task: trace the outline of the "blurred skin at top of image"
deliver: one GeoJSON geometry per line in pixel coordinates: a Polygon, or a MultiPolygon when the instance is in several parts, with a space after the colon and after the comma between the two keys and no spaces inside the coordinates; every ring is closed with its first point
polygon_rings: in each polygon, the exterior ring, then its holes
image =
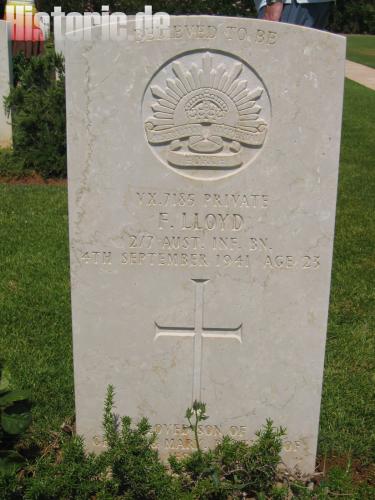
{"type": "Polygon", "coordinates": [[[38,20],[36,16],[37,12],[34,0],[7,0],[3,8],[3,18],[11,23],[11,37],[13,44],[13,55],[23,51],[28,58],[32,55],[37,55],[43,51],[43,44],[45,37],[38,20]]]}

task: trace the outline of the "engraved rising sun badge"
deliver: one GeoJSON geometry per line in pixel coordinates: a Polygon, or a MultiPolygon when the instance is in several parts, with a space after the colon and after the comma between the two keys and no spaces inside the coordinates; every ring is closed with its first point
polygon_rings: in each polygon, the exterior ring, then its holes
{"type": "Polygon", "coordinates": [[[229,171],[237,169],[244,165],[264,143],[268,127],[269,101],[262,83],[247,65],[229,56],[206,52],[191,54],[187,57],[172,61],[167,67],[163,68],[151,82],[149,89],[150,98],[149,115],[145,117],[145,131],[149,145],[158,147],[158,151],[169,165],[177,169],[229,171]],[[266,113],[262,112],[264,107],[268,108],[266,113]]]}

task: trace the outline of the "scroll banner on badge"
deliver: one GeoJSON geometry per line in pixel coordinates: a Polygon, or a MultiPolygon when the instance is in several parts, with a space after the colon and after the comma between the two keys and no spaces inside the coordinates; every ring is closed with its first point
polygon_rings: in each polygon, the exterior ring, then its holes
{"type": "Polygon", "coordinates": [[[201,135],[202,131],[201,125],[197,124],[173,126],[163,130],[154,130],[154,126],[151,122],[147,122],[145,128],[148,141],[152,144],[159,144],[171,142],[171,141],[196,135],[201,135]]]}
{"type": "Polygon", "coordinates": [[[167,159],[169,163],[177,167],[185,168],[221,169],[236,168],[242,165],[243,161],[241,153],[231,154],[221,154],[217,155],[213,154],[195,154],[180,152],[169,151],[167,155],[167,159]]]}
{"type": "MultiPolygon", "coordinates": [[[[251,146],[259,146],[263,144],[267,131],[267,124],[264,122],[258,122],[249,130],[221,124],[212,124],[209,129],[210,135],[215,135],[227,139],[251,146]]],[[[154,130],[154,126],[151,122],[147,122],[145,128],[148,141],[152,144],[158,144],[167,143],[177,139],[180,139],[192,136],[198,136],[202,134],[203,127],[199,124],[195,124],[175,126],[162,130],[154,130]]]]}

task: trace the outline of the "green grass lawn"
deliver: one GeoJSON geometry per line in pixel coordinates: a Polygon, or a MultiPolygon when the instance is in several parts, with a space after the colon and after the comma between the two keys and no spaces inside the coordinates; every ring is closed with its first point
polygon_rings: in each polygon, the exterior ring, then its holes
{"type": "Polygon", "coordinates": [[[375,68],[375,35],[348,35],[347,38],[347,58],[352,61],[375,68]]]}
{"type": "Polygon", "coordinates": [[[375,92],[347,79],[346,86],[338,199],[333,272],[324,388],[321,418],[320,451],[360,456],[363,460],[375,460],[375,216],[375,170],[374,166],[375,108],[375,92]]]}
{"type": "Polygon", "coordinates": [[[0,356],[8,361],[13,371],[16,384],[26,388],[30,388],[35,402],[34,411],[35,431],[44,438],[46,429],[57,429],[65,417],[74,414],[71,333],[68,249],[67,193],[65,187],[51,186],[20,186],[0,185],[0,232],[1,248],[0,271],[0,356]]]}
{"type": "MultiPolygon", "coordinates": [[[[343,139],[332,290],[320,438],[320,450],[322,454],[359,457],[363,463],[374,461],[375,439],[375,221],[375,174],[373,155],[375,92],[348,81],[346,89],[343,139]]],[[[74,412],[68,259],[67,212],[67,191],[63,186],[38,186],[0,185],[0,236],[2,244],[0,294],[1,324],[0,355],[9,361],[18,385],[31,389],[34,400],[34,433],[41,438],[46,437],[46,431],[56,429],[74,412]]]]}

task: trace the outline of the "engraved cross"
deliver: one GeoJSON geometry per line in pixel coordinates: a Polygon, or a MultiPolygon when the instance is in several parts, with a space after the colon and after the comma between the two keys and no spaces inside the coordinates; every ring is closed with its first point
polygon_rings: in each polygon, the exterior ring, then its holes
{"type": "Polygon", "coordinates": [[[192,279],[195,283],[195,322],[194,327],[183,327],[161,326],[155,322],[155,334],[154,341],[161,337],[192,337],[194,341],[193,352],[193,381],[192,396],[193,400],[201,401],[201,384],[202,362],[202,346],[204,338],[213,339],[232,339],[242,343],[242,322],[237,328],[208,328],[204,327],[204,285],[210,280],[206,279],[192,279]]]}

